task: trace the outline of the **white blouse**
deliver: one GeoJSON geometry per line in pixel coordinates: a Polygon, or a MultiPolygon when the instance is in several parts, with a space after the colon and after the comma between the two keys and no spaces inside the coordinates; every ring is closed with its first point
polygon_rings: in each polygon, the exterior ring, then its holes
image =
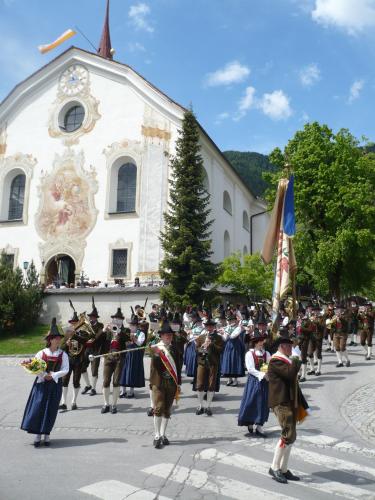
{"type": "MultiPolygon", "coordinates": [[[[257,357],[262,357],[264,356],[265,351],[261,350],[257,350],[251,349],[246,353],[245,358],[245,364],[249,375],[253,375],[255,377],[260,381],[264,378],[266,372],[262,372],[256,369],[253,356],[253,351],[257,357]]],[[[266,352],[266,361],[268,364],[271,357],[271,356],[269,352],[266,352]]]]}
{"type": "Polygon", "coordinates": [[[242,326],[236,326],[233,331],[230,334],[226,329],[225,327],[224,332],[223,336],[224,340],[232,339],[236,338],[241,334],[242,330],[242,326]]]}
{"type": "MultiPolygon", "coordinates": [[[[52,377],[56,384],[59,378],[63,377],[65,375],[69,372],[69,359],[67,353],[59,349],[53,352],[48,347],[36,353],[35,357],[39,359],[43,359],[41,358],[44,351],[47,356],[51,356],[58,357],[62,351],[63,355],[62,356],[62,361],[60,369],[58,372],[51,372],[49,373],[52,377]]],[[[37,379],[37,383],[45,382],[44,376],[46,375],[46,372],[42,372],[44,373],[39,374],[37,379]]]]}

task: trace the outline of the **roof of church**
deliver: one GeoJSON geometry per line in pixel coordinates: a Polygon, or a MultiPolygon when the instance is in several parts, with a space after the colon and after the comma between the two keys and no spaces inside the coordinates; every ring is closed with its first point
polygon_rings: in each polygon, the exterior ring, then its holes
{"type": "Polygon", "coordinates": [[[102,34],[98,50],[98,55],[111,60],[113,59],[113,53],[111,45],[110,35],[109,22],[109,0],[107,0],[105,17],[102,34]]]}
{"type": "MultiPolygon", "coordinates": [[[[73,46],[71,46],[63,52],[53,59],[16,85],[0,103],[0,109],[11,97],[15,92],[29,80],[40,73],[46,68],[51,65],[60,58],[66,55],[68,52],[73,50],[80,51],[93,57],[101,59],[109,59],[109,58],[94,53],[90,51],[73,46]]],[[[197,120],[197,123],[202,133],[217,152],[248,191],[253,197],[261,202],[263,202],[251,189],[238,173],[213,140],[197,120]]],[[[181,112],[186,112],[188,108],[186,108],[174,100],[150,82],[142,75],[128,65],[111,59],[108,62],[128,69],[134,73],[148,85],[174,105],[180,108],[181,112]]],[[[103,35],[106,30],[104,24],[103,35]]],[[[110,39],[109,44],[110,46],[110,39]]]]}

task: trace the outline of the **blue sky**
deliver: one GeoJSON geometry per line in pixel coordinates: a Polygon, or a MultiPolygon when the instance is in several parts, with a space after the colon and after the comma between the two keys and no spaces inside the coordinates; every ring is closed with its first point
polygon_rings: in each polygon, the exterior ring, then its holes
{"type": "MultiPolygon", "coordinates": [[[[232,149],[269,153],[275,146],[284,147],[287,142],[306,122],[315,120],[327,124],[336,131],[345,126],[357,137],[365,136],[375,142],[375,0],[111,0],[111,32],[112,44],[116,51],[115,59],[131,66],[176,101],[185,106],[191,104],[201,124],[222,150],[232,149]]],[[[4,98],[13,86],[73,44],[87,50],[93,50],[82,36],[78,35],[48,54],[40,55],[36,46],[51,42],[67,29],[77,25],[97,47],[99,41],[104,17],[105,0],[0,0],[0,99],[4,98]]]]}

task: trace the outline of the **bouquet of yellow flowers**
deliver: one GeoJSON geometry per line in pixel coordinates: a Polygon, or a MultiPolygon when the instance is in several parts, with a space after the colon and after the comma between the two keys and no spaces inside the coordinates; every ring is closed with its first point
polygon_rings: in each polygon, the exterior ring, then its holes
{"type": "Polygon", "coordinates": [[[46,371],[47,367],[47,365],[45,361],[41,359],[36,358],[32,358],[32,359],[25,360],[21,362],[21,366],[29,373],[33,375],[38,375],[46,371]]]}
{"type": "Polygon", "coordinates": [[[266,373],[268,370],[268,363],[263,363],[260,368],[260,371],[266,373]]]}

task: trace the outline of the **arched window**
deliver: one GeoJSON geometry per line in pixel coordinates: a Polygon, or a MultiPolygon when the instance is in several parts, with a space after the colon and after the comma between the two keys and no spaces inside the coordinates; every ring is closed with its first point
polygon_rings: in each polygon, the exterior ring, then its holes
{"type": "Polygon", "coordinates": [[[125,163],[119,168],[118,172],[117,195],[117,212],[127,213],[131,212],[135,212],[136,196],[137,171],[137,167],[132,163],[125,163]]]}
{"type": "Polygon", "coordinates": [[[23,213],[24,202],[25,188],[25,184],[26,176],[23,174],[19,174],[12,180],[10,188],[9,201],[8,220],[18,220],[22,219],[23,213]]]}
{"type": "Polygon", "coordinates": [[[230,236],[228,231],[226,230],[224,233],[224,258],[230,255],[230,236]]]}
{"type": "Polygon", "coordinates": [[[243,228],[247,231],[251,230],[250,229],[249,224],[249,218],[248,214],[245,209],[243,212],[243,228]]]}
{"type": "Polygon", "coordinates": [[[246,244],[243,249],[243,255],[247,255],[248,254],[248,250],[246,244]]]}
{"type": "Polygon", "coordinates": [[[228,192],[226,191],[224,191],[223,196],[223,207],[231,216],[232,214],[232,206],[231,199],[228,192]]]}

